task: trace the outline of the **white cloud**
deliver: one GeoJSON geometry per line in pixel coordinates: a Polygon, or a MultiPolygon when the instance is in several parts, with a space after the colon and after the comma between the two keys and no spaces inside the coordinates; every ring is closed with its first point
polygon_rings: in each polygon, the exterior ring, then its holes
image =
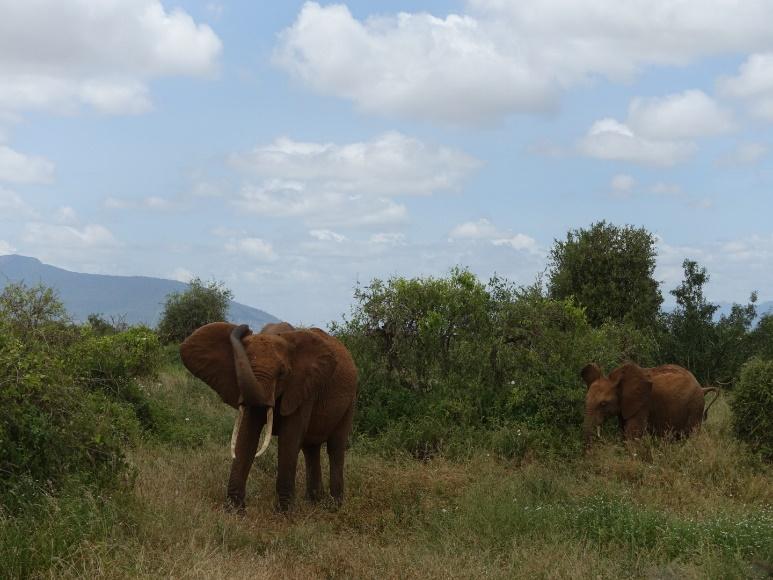
{"type": "Polygon", "coordinates": [[[460,224],[454,227],[449,234],[449,241],[462,240],[484,240],[496,246],[502,246],[509,247],[516,250],[525,250],[531,252],[538,252],[539,249],[535,240],[529,236],[521,233],[514,234],[500,230],[486,218],[482,218],[476,221],[471,221],[460,224]]]}
{"type": "Polygon", "coordinates": [[[299,142],[284,138],[246,153],[231,156],[230,164],[248,175],[248,180],[233,202],[238,207],[256,214],[271,217],[300,218],[317,229],[329,229],[333,227],[375,226],[404,221],[407,214],[406,207],[390,198],[408,195],[428,195],[442,191],[459,189],[463,180],[479,163],[464,153],[441,147],[431,147],[417,140],[398,133],[387,133],[370,141],[345,144],[299,142]],[[250,183],[249,176],[263,178],[259,183],[250,183]]]}
{"type": "Polygon", "coordinates": [[[78,249],[85,249],[115,246],[117,243],[111,232],[106,227],[95,224],[89,224],[80,228],[68,225],[51,224],[39,222],[27,223],[21,238],[27,243],[37,246],[49,246],[53,248],[78,249]]]}
{"type": "Polygon", "coordinates": [[[628,125],[610,118],[605,118],[594,123],[586,135],[578,144],[578,149],[582,154],[599,159],[630,162],[640,164],[666,167],[675,165],[684,161],[692,155],[696,148],[694,143],[687,141],[659,140],[649,139],[636,134],[628,125]]]}
{"type": "Polygon", "coordinates": [[[636,98],[630,104],[628,116],[628,124],[634,132],[647,138],[659,140],[688,139],[718,135],[732,131],[735,126],[731,113],[721,107],[711,98],[700,90],[689,90],[684,92],[657,98],[636,98]]]}
{"type": "Polygon", "coordinates": [[[496,246],[507,246],[517,250],[524,250],[534,252],[538,251],[536,240],[524,234],[519,234],[510,237],[495,239],[491,242],[496,246]]]}
{"type": "Polygon", "coordinates": [[[225,249],[229,252],[236,253],[265,261],[275,261],[277,257],[272,244],[259,238],[249,237],[233,239],[226,244],[225,249]]]}
{"type": "Polygon", "coordinates": [[[0,181],[20,183],[49,183],[53,181],[54,165],[49,161],[41,157],[29,156],[15,151],[7,146],[0,144],[0,181]]]}
{"type": "Polygon", "coordinates": [[[724,96],[745,100],[755,116],[768,121],[773,121],[773,52],[752,54],[740,67],[738,76],[732,77],[726,77],[719,80],[718,85],[719,90],[724,96]]]}
{"type": "Polygon", "coordinates": [[[403,245],[407,242],[404,234],[395,232],[382,232],[372,234],[369,239],[369,244],[380,245],[390,245],[388,246],[403,245]]]}
{"type": "Polygon", "coordinates": [[[105,113],[142,113],[151,107],[146,82],[152,78],[171,75],[209,76],[213,73],[222,47],[221,42],[209,26],[196,23],[189,14],[180,9],[166,10],[159,0],[114,0],[110,2],[91,2],[84,0],[63,3],[56,0],[25,1],[1,0],[0,8],[3,17],[0,21],[0,109],[9,111],[32,109],[67,111],[85,105],[105,113]]]}
{"type": "Polygon", "coordinates": [[[647,65],[684,65],[701,57],[772,49],[773,43],[769,30],[773,9],[768,0],[750,0],[746,2],[689,0],[677,3],[666,0],[638,0],[622,3],[611,0],[597,0],[592,3],[561,0],[534,2],[507,2],[503,0],[468,0],[466,13],[438,18],[426,13],[400,13],[395,16],[374,16],[358,21],[343,4],[323,6],[307,1],[292,26],[282,32],[274,57],[275,63],[316,91],[348,99],[363,111],[457,123],[476,123],[490,121],[512,113],[542,112],[554,106],[562,90],[600,76],[615,80],[628,79],[647,65]]]}
{"type": "Polygon", "coordinates": [[[258,147],[248,153],[232,155],[230,161],[235,168],[268,178],[304,182],[314,182],[327,189],[336,191],[380,195],[428,195],[437,191],[457,189],[466,175],[479,166],[479,162],[464,153],[443,147],[431,147],[418,140],[396,132],[388,132],[370,141],[346,144],[298,142],[287,138],[280,138],[270,145],[258,147]]]}
{"type": "Polygon", "coordinates": [[[677,184],[662,182],[657,182],[650,188],[650,192],[657,195],[675,197],[680,197],[684,196],[684,192],[681,186],[677,184]]]}
{"type": "Polygon", "coordinates": [[[68,206],[64,206],[57,209],[54,216],[55,220],[59,223],[69,225],[73,225],[78,223],[77,214],[73,208],[68,206]]]}
{"type": "Polygon", "coordinates": [[[8,242],[4,240],[0,239],[0,255],[7,255],[16,253],[17,249],[8,242]]]}
{"type": "Polygon", "coordinates": [[[309,230],[309,235],[320,241],[332,241],[337,243],[341,243],[346,241],[346,237],[331,230],[322,229],[309,230]]]}
{"type": "Polygon", "coordinates": [[[632,176],[625,174],[618,174],[613,177],[610,184],[613,196],[624,198],[630,196],[633,190],[635,184],[635,180],[632,176]]]}
{"type": "Polygon", "coordinates": [[[31,206],[26,203],[18,193],[7,189],[0,186],[0,220],[9,221],[14,221],[20,218],[36,216],[31,206]]]}
{"type": "Polygon", "coordinates": [[[487,239],[495,237],[499,235],[498,229],[486,218],[482,218],[476,221],[465,222],[454,227],[449,234],[450,239],[487,239]]]}

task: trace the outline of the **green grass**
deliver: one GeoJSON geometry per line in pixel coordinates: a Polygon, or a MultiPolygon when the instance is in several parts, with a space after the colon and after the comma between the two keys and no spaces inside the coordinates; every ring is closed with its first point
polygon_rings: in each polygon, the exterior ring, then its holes
{"type": "MultiPolygon", "coordinates": [[[[161,380],[144,386],[157,406],[166,410],[163,437],[135,448],[130,457],[136,478],[131,497],[54,500],[19,519],[3,521],[1,561],[11,563],[11,575],[63,578],[605,578],[765,578],[773,556],[773,479],[771,469],[731,437],[729,409],[723,399],[712,408],[710,420],[701,433],[685,441],[645,440],[653,460],[633,459],[619,442],[609,441],[585,457],[572,460],[536,458],[527,452],[508,459],[494,447],[453,459],[440,455],[422,462],[407,456],[378,453],[378,442],[356,443],[347,456],[346,502],[338,511],[326,502],[314,506],[300,499],[287,517],[273,512],[275,444],[257,462],[249,478],[246,516],[233,515],[221,509],[230,461],[228,442],[234,414],[204,387],[177,369],[163,372],[161,380]]],[[[300,460],[297,486],[303,490],[303,464],[300,460]]]]}

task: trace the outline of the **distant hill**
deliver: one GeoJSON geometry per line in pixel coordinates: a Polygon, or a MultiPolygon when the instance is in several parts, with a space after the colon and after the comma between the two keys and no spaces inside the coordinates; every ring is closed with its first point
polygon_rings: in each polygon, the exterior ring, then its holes
{"type": "MultiPolygon", "coordinates": [[[[71,316],[77,321],[85,321],[90,313],[100,313],[108,319],[112,317],[120,318],[131,324],[145,324],[154,327],[159,319],[165,298],[170,292],[186,290],[187,285],[178,281],[142,276],[118,276],[77,273],[45,264],[35,258],[16,255],[0,256],[0,289],[13,282],[23,282],[28,285],[42,283],[57,290],[60,298],[71,316]]],[[[235,322],[246,323],[253,329],[259,329],[266,323],[279,321],[276,317],[262,310],[231,301],[228,318],[235,322]]]]}

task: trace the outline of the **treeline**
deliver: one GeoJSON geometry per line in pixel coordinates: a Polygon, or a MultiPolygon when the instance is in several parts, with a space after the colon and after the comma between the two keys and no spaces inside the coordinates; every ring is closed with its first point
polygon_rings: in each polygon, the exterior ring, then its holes
{"type": "Polygon", "coordinates": [[[716,318],[717,305],[708,302],[703,290],[710,277],[705,269],[690,259],[684,261],[684,280],[670,291],[677,304],[672,311],[664,311],[660,283],[654,279],[656,252],[654,236],[644,229],[598,222],[585,229],[571,231],[552,247],[546,279],[524,288],[496,276],[485,284],[467,270],[455,269],[447,277],[377,280],[357,289],[351,315],[333,329],[352,349],[361,373],[361,390],[355,431],[358,436],[376,441],[380,449],[403,449],[421,458],[435,454],[465,454],[482,444],[507,457],[518,457],[529,451],[573,455],[579,452],[581,415],[585,389],[578,372],[587,362],[598,362],[606,371],[627,360],[646,366],[675,363],[690,369],[703,384],[719,385],[733,396],[736,432],[770,459],[773,451],[773,312],[757,318],[755,292],[746,305],[735,304],[729,314],[716,318]]]}

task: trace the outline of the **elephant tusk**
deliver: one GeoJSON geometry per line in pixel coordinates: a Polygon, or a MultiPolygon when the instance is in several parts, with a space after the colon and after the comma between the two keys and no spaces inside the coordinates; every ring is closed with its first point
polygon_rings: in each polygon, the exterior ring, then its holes
{"type": "Polygon", "coordinates": [[[600,440],[602,438],[601,431],[601,427],[599,424],[597,427],[597,436],[600,440]]]}
{"type": "Polygon", "coordinates": [[[268,407],[267,412],[267,420],[266,424],[263,429],[261,435],[262,442],[255,456],[256,457],[260,456],[265,452],[269,445],[271,441],[273,426],[273,407],[268,407]]]}
{"type": "Polygon", "coordinates": [[[244,406],[240,404],[239,409],[239,413],[235,421],[232,433],[231,440],[231,453],[232,459],[236,459],[236,455],[235,451],[238,433],[243,418],[244,412],[244,406]]]}

